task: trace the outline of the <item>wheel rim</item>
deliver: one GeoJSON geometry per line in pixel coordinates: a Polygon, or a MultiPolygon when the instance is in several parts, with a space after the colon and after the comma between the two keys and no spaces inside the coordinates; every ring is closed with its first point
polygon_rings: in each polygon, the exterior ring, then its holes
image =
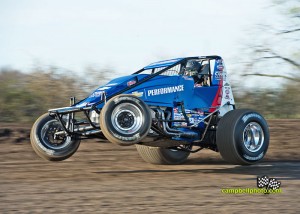
{"type": "Polygon", "coordinates": [[[128,103],[124,103],[117,106],[113,111],[111,117],[111,121],[113,126],[119,133],[126,134],[131,134],[137,132],[142,126],[143,120],[142,113],[138,107],[132,104],[128,103]]]}
{"type": "Polygon", "coordinates": [[[243,132],[243,141],[245,148],[249,151],[253,153],[259,151],[263,145],[264,143],[264,132],[262,128],[258,123],[254,122],[250,122],[245,128],[243,132]]]}
{"type": "Polygon", "coordinates": [[[61,149],[69,145],[72,141],[70,136],[55,136],[55,133],[59,131],[62,131],[63,129],[60,123],[56,120],[50,120],[52,121],[48,121],[43,127],[41,131],[41,136],[43,144],[49,148],[54,149],[56,150],[61,149]]]}

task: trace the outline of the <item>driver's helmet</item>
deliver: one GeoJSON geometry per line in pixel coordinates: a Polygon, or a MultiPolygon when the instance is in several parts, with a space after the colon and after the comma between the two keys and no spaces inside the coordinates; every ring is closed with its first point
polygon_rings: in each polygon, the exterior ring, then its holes
{"type": "Polygon", "coordinates": [[[199,71],[201,67],[201,64],[198,62],[194,60],[189,60],[191,61],[188,61],[186,65],[185,74],[189,76],[197,76],[199,71]]]}

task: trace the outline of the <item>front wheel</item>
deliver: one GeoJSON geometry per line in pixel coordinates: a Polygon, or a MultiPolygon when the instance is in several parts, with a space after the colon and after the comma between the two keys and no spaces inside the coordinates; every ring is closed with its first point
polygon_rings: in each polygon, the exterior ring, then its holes
{"type": "Polygon", "coordinates": [[[143,159],[145,161],[149,163],[156,164],[169,164],[167,165],[176,164],[180,164],[184,163],[187,159],[190,153],[185,151],[180,151],[172,149],[165,148],[159,147],[153,147],[142,145],[136,144],[136,147],[139,154],[143,159]]]}
{"type": "Polygon", "coordinates": [[[254,111],[246,109],[236,109],[238,110],[233,110],[224,115],[221,119],[218,125],[216,137],[217,139],[217,146],[223,159],[230,163],[234,164],[243,165],[248,165],[253,164],[263,159],[267,151],[269,143],[269,131],[267,123],[263,117],[258,113],[254,111]]]}
{"type": "Polygon", "coordinates": [[[63,128],[59,121],[58,121],[51,116],[47,113],[38,118],[32,127],[30,136],[31,144],[34,150],[38,155],[44,159],[52,161],[61,161],[66,159],[73,155],[77,150],[80,144],[80,139],[74,135],[74,137],[68,136],[55,136],[55,133],[63,130],[63,128]]]}
{"type": "Polygon", "coordinates": [[[100,126],[103,133],[106,138],[111,142],[123,146],[132,145],[140,141],[147,135],[149,131],[151,126],[152,120],[149,107],[141,100],[135,96],[131,95],[123,94],[114,97],[106,103],[101,111],[100,118],[100,126]]]}

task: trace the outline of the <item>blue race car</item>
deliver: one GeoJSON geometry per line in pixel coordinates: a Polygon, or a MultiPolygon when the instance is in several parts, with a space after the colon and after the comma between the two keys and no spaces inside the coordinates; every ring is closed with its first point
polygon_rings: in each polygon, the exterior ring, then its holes
{"type": "Polygon", "coordinates": [[[74,154],[78,148],[81,140],[89,138],[101,138],[122,146],[135,145],[138,152],[145,161],[155,164],[179,164],[185,162],[189,154],[207,148],[220,153],[225,160],[233,164],[248,165],[258,162],[265,156],[269,143],[269,131],[267,123],[262,115],[252,110],[246,109],[236,109],[232,89],[227,77],[227,72],[223,60],[220,56],[194,57],[178,58],[153,63],[130,75],[117,78],[98,88],[88,97],[76,103],[75,97],[71,98],[69,107],[51,109],[45,114],[38,118],[31,130],[31,144],[36,153],[43,158],[52,161],[60,161],[66,159],[74,154]]]}

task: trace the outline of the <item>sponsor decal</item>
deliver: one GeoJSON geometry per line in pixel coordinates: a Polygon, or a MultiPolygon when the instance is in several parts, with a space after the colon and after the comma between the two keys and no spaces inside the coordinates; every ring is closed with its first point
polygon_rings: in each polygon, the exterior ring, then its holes
{"type": "Polygon", "coordinates": [[[184,117],[183,115],[179,113],[175,113],[174,115],[174,119],[176,120],[180,120],[185,118],[184,117]]]}
{"type": "Polygon", "coordinates": [[[142,97],[143,96],[143,92],[142,92],[134,91],[136,92],[132,92],[132,95],[139,97],[142,97]]]}
{"type": "Polygon", "coordinates": [[[214,75],[216,80],[221,80],[223,75],[223,72],[221,71],[215,71],[215,75],[214,75]]]}
{"type": "Polygon", "coordinates": [[[243,155],[245,159],[249,160],[253,160],[253,161],[261,159],[263,157],[264,153],[263,152],[261,153],[257,156],[255,157],[251,157],[245,154],[243,155]]]}
{"type": "Polygon", "coordinates": [[[215,63],[219,64],[223,64],[223,60],[221,59],[219,59],[215,61],[217,62],[215,63]]]}
{"type": "Polygon", "coordinates": [[[192,110],[187,109],[186,108],[185,113],[188,114],[192,113],[192,110]]]}
{"type": "Polygon", "coordinates": [[[119,135],[115,133],[112,134],[116,137],[116,138],[121,140],[124,141],[132,141],[140,139],[140,134],[138,133],[130,137],[122,136],[119,135]]]}
{"type": "Polygon", "coordinates": [[[225,99],[230,100],[230,87],[226,86],[225,87],[225,99]]]}
{"type": "Polygon", "coordinates": [[[220,60],[216,60],[216,62],[214,74],[214,78],[217,80],[221,80],[226,81],[227,77],[226,70],[225,72],[225,67],[223,63],[223,61],[221,58],[220,60]]]}
{"type": "Polygon", "coordinates": [[[251,114],[244,115],[242,119],[244,123],[251,117],[255,117],[261,119],[263,118],[259,115],[254,113],[249,113],[251,114]]]}
{"type": "Polygon", "coordinates": [[[224,70],[224,66],[221,64],[219,65],[217,65],[217,69],[220,71],[223,71],[224,70]]]}
{"type": "Polygon", "coordinates": [[[192,125],[193,123],[194,125],[195,119],[191,117],[190,119],[189,117],[189,121],[192,125]]]}
{"type": "Polygon", "coordinates": [[[167,94],[173,93],[181,91],[184,91],[184,85],[177,85],[179,86],[174,86],[170,87],[160,88],[156,89],[148,90],[148,96],[153,96],[167,94]]]}
{"type": "Polygon", "coordinates": [[[106,92],[102,91],[96,91],[90,95],[89,98],[100,97],[102,98],[102,95],[106,92]]]}
{"type": "Polygon", "coordinates": [[[184,75],[185,76],[181,76],[186,80],[194,80],[193,77],[184,75]]]}
{"type": "Polygon", "coordinates": [[[200,116],[203,116],[204,115],[204,111],[198,109],[197,112],[200,116]]]}
{"type": "Polygon", "coordinates": [[[132,81],[127,82],[127,86],[130,86],[136,83],[136,81],[134,80],[130,80],[132,81]]]}

